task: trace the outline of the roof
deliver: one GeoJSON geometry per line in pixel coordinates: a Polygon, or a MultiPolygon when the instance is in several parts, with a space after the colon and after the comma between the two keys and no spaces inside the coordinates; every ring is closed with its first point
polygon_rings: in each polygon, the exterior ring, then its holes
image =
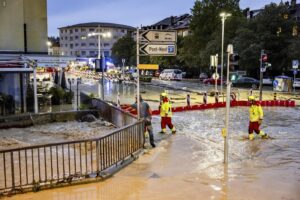
{"type": "Polygon", "coordinates": [[[81,23],[73,25],[57,28],[60,29],[68,28],[81,27],[99,27],[97,26],[104,27],[117,28],[132,29],[132,30],[135,29],[134,27],[125,25],[112,23],[102,22],[91,22],[87,23],[81,23]]]}
{"type": "Polygon", "coordinates": [[[152,26],[156,26],[165,25],[172,29],[176,29],[187,28],[189,27],[189,24],[191,19],[191,15],[189,14],[185,14],[178,16],[174,16],[168,17],[152,25],[152,26]]]}

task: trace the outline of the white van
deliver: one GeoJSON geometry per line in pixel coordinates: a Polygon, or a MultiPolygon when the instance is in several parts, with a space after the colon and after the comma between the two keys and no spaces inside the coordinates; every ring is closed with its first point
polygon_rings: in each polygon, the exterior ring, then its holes
{"type": "Polygon", "coordinates": [[[159,79],[166,80],[182,80],[182,71],[177,69],[167,69],[163,70],[160,74],[159,79]]]}

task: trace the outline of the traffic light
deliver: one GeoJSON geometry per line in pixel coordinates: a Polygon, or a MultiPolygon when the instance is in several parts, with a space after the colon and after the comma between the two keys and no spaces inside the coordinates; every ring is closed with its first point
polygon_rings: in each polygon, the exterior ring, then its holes
{"type": "Polygon", "coordinates": [[[232,53],[234,54],[230,54],[229,57],[229,61],[230,63],[229,65],[232,71],[233,69],[234,71],[239,70],[239,64],[238,62],[240,58],[238,54],[236,53],[232,53]]]}
{"type": "Polygon", "coordinates": [[[262,53],[261,58],[262,63],[264,63],[268,61],[268,55],[267,54],[263,54],[262,53]]]}
{"type": "Polygon", "coordinates": [[[95,59],[95,71],[98,72],[102,72],[102,70],[103,64],[102,59],[95,59]]]}

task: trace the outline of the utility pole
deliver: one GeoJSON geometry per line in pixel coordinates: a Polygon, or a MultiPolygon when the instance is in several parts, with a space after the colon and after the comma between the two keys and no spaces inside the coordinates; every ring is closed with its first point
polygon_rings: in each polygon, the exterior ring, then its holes
{"type": "Polygon", "coordinates": [[[136,45],[137,48],[136,49],[137,53],[136,51],[137,57],[136,59],[137,63],[137,115],[139,121],[140,118],[140,90],[139,77],[140,79],[139,70],[139,55],[140,57],[139,50],[139,42],[140,38],[139,33],[139,27],[137,27],[137,31],[136,36],[137,36],[136,41],[137,42],[136,45]]]}

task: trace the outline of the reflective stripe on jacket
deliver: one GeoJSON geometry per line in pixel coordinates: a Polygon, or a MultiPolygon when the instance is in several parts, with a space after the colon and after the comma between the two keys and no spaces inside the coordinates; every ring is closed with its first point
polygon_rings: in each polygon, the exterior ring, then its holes
{"type": "Polygon", "coordinates": [[[251,105],[249,109],[250,118],[250,122],[258,122],[258,121],[263,119],[263,112],[262,108],[260,104],[253,104],[255,105],[251,105]]]}

